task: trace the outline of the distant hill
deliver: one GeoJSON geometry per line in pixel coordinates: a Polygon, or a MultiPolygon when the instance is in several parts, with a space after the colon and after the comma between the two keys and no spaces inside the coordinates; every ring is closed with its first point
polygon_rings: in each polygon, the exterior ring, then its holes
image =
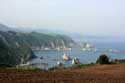
{"type": "Polygon", "coordinates": [[[12,29],[3,24],[0,24],[0,31],[7,31],[12,29]]]}
{"type": "Polygon", "coordinates": [[[35,47],[42,47],[40,46],[47,47],[51,47],[49,48],[54,47],[63,47],[61,46],[70,47],[75,43],[71,38],[65,35],[57,34],[59,33],[49,30],[42,29],[38,29],[30,28],[31,29],[27,28],[12,28],[2,24],[0,24],[1,28],[0,26],[0,31],[6,31],[15,32],[16,34],[17,35],[12,35],[18,40],[24,39],[26,43],[32,47],[32,46],[35,47]]]}
{"type": "Polygon", "coordinates": [[[72,47],[72,46],[75,42],[69,37],[65,35],[61,35],[52,33],[46,33],[48,34],[43,33],[33,32],[21,32],[19,31],[15,32],[15,30],[4,25],[0,24],[0,64],[7,64],[16,65],[21,63],[25,63],[31,59],[36,57],[33,53],[31,48],[33,47],[38,48],[36,47],[51,48],[65,48],[63,47],[67,48],[72,47]]]}
{"type": "Polygon", "coordinates": [[[29,46],[23,42],[25,40],[21,39],[23,40],[17,40],[15,39],[16,33],[12,32],[14,33],[6,32],[4,32],[0,31],[0,64],[5,64],[16,65],[22,63],[24,63],[28,61],[33,58],[35,58],[35,56],[30,48],[30,46],[29,46]]]}
{"type": "MultiPolygon", "coordinates": [[[[50,48],[63,47],[63,46],[67,47],[71,47],[71,44],[74,44],[74,41],[69,37],[64,35],[52,34],[46,34],[34,32],[28,33],[17,33],[16,31],[16,35],[13,35],[14,39],[18,41],[18,42],[22,42],[21,40],[25,40],[23,42],[27,44],[28,45],[31,47],[46,47],[50,48]]],[[[12,33],[14,32],[9,32],[12,33]]]]}

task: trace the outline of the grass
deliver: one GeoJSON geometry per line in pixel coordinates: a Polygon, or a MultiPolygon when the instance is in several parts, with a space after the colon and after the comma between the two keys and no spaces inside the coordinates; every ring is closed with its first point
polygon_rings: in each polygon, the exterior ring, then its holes
{"type": "Polygon", "coordinates": [[[95,63],[91,63],[89,64],[77,64],[70,67],[68,68],[71,69],[77,69],[84,68],[95,65],[95,63]]]}
{"type": "Polygon", "coordinates": [[[89,66],[91,65],[84,65],[80,64],[82,65],[77,66],[81,68],[83,68],[84,69],[79,69],[67,70],[63,69],[65,70],[45,71],[41,71],[43,70],[38,71],[30,70],[32,71],[28,70],[4,70],[0,71],[0,81],[1,79],[0,83],[125,83],[125,73],[124,69],[125,71],[125,66],[124,64],[108,65],[102,66],[104,65],[99,65],[91,67],[88,67],[89,66]],[[87,66],[88,68],[86,68],[87,66]]]}
{"type": "Polygon", "coordinates": [[[40,69],[33,66],[29,66],[31,65],[27,66],[13,66],[4,64],[0,64],[0,70],[40,70],[40,69]]]}
{"type": "Polygon", "coordinates": [[[52,67],[47,70],[59,70],[68,69],[66,67],[62,66],[54,66],[56,67],[52,67]]]}
{"type": "Polygon", "coordinates": [[[13,69],[22,70],[40,70],[40,69],[33,66],[29,66],[31,65],[27,66],[17,66],[13,69]]]}
{"type": "MultiPolygon", "coordinates": [[[[96,65],[96,63],[92,63],[88,64],[79,64],[73,65],[69,67],[59,66],[52,67],[47,70],[52,70],[50,71],[55,70],[67,70],[78,69],[85,68],[91,66],[96,65]]],[[[6,70],[10,69],[17,70],[42,70],[38,68],[37,68],[34,66],[29,66],[31,65],[27,66],[14,66],[6,64],[0,64],[0,70],[4,70],[2,69],[6,70]]],[[[119,60],[111,61],[111,64],[125,64],[125,60],[123,59],[124,60],[119,60]]]]}
{"type": "MultiPolygon", "coordinates": [[[[41,69],[34,67],[36,66],[29,66],[31,65],[27,66],[16,66],[4,65],[0,65],[0,69],[5,69],[5,70],[9,69],[22,70],[39,70],[41,69]]],[[[77,64],[69,67],[59,66],[52,67],[47,70],[59,70],[72,69],[77,69],[86,67],[94,65],[94,63],[90,63],[92,64],[77,64]]]]}
{"type": "Polygon", "coordinates": [[[75,69],[86,68],[86,67],[95,65],[95,63],[92,63],[88,64],[79,64],[73,65],[69,67],[60,66],[56,66],[51,68],[48,69],[50,70],[58,70],[71,69],[75,69]]]}

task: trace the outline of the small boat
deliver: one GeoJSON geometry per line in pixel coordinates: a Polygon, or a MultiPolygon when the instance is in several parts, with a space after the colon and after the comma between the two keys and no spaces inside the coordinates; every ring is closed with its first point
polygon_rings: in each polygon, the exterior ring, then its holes
{"type": "Polygon", "coordinates": [[[70,58],[65,52],[63,56],[62,55],[63,60],[67,60],[65,61],[70,60],[70,58]]]}
{"type": "Polygon", "coordinates": [[[110,49],[107,51],[114,53],[120,53],[120,50],[114,49],[110,49]]]}
{"type": "Polygon", "coordinates": [[[71,51],[73,49],[71,48],[63,48],[64,51],[71,51]]]}
{"type": "Polygon", "coordinates": [[[73,58],[72,60],[72,64],[80,64],[80,62],[78,58],[73,58]]]}
{"type": "Polygon", "coordinates": [[[58,48],[55,49],[58,51],[62,50],[58,47],[58,48]]]}
{"type": "Polygon", "coordinates": [[[88,43],[84,43],[83,48],[82,46],[82,51],[86,52],[87,50],[88,52],[92,51],[96,52],[97,51],[96,48],[92,45],[88,43]]]}

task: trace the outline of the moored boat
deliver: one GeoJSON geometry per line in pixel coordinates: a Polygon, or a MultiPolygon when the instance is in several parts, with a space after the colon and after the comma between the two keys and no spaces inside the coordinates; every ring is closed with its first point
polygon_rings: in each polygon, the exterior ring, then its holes
{"type": "Polygon", "coordinates": [[[70,58],[65,52],[63,56],[62,55],[63,60],[70,60],[70,58]]]}
{"type": "Polygon", "coordinates": [[[78,58],[73,58],[72,60],[72,64],[80,64],[80,62],[78,58]]]}

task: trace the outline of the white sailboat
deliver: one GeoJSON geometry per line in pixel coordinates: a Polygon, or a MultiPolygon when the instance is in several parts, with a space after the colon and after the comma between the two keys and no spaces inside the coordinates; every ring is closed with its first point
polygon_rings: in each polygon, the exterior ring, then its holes
{"type": "Polygon", "coordinates": [[[72,61],[73,66],[75,64],[80,64],[80,62],[78,58],[73,58],[72,61]]]}
{"type": "Polygon", "coordinates": [[[65,60],[70,60],[70,58],[65,52],[64,55],[61,57],[65,60]]]}
{"type": "Polygon", "coordinates": [[[97,51],[95,47],[92,45],[88,43],[84,43],[82,50],[83,51],[92,51],[96,52],[97,51]]]}

